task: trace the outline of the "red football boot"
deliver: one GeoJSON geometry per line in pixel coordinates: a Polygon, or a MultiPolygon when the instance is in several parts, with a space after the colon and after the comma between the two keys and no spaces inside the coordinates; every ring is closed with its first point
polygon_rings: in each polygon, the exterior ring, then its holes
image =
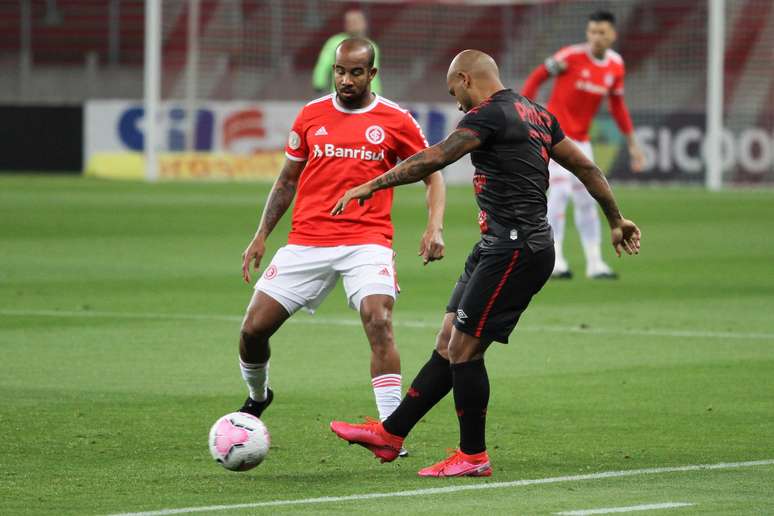
{"type": "Polygon", "coordinates": [[[492,470],[487,452],[485,451],[471,455],[466,454],[457,449],[449,457],[442,461],[419,471],[418,475],[424,477],[458,477],[462,476],[483,477],[488,477],[492,475],[492,470]]]}
{"type": "Polygon", "coordinates": [[[340,421],[333,421],[330,426],[332,431],[342,439],[347,441],[351,444],[358,444],[370,450],[382,463],[394,461],[399,455],[404,439],[387,432],[380,421],[370,418],[366,418],[366,422],[361,424],[353,424],[340,421]]]}

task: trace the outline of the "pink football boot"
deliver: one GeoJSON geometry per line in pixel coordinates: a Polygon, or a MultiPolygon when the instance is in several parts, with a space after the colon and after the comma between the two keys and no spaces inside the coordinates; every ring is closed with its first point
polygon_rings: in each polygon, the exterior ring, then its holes
{"type": "Polygon", "coordinates": [[[422,477],[458,477],[462,476],[483,477],[488,477],[492,475],[492,470],[487,452],[485,451],[471,455],[466,454],[457,449],[449,457],[442,461],[419,471],[418,475],[422,477]]]}
{"type": "Polygon", "coordinates": [[[340,421],[333,421],[330,426],[332,431],[340,438],[351,443],[358,444],[370,450],[382,463],[394,461],[399,455],[404,438],[391,434],[385,430],[380,421],[370,418],[366,418],[366,422],[361,424],[353,424],[340,421]]]}

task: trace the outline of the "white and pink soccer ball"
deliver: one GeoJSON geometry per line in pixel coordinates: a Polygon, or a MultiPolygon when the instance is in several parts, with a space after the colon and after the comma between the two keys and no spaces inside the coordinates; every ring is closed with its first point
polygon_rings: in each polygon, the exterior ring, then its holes
{"type": "Polygon", "coordinates": [[[252,469],[261,463],[267,455],[270,445],[270,436],[268,430],[261,420],[250,414],[239,412],[234,412],[219,418],[212,427],[209,434],[209,448],[213,458],[225,468],[234,471],[244,471],[252,469]]]}

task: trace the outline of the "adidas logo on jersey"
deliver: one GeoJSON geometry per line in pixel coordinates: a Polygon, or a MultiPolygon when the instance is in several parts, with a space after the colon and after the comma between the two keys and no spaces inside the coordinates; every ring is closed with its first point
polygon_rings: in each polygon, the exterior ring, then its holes
{"type": "Polygon", "coordinates": [[[329,134],[324,126],[322,126],[314,133],[316,137],[317,136],[326,136],[329,134]]]}
{"type": "Polygon", "coordinates": [[[358,148],[339,147],[333,144],[325,144],[321,147],[319,144],[314,144],[313,157],[318,158],[322,157],[349,158],[370,161],[379,161],[384,160],[384,150],[377,151],[367,150],[365,146],[358,148]]]}

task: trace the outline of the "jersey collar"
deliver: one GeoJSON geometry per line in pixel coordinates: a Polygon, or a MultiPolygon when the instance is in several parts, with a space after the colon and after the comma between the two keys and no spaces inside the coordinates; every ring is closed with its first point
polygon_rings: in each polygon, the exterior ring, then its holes
{"type": "Polygon", "coordinates": [[[610,50],[609,49],[605,51],[605,56],[601,59],[595,57],[591,50],[591,46],[587,43],[584,45],[586,53],[589,58],[595,65],[602,66],[606,66],[609,61],[610,50]]]}
{"type": "Polygon", "coordinates": [[[370,111],[375,108],[379,101],[379,95],[374,93],[374,97],[371,103],[365,107],[358,109],[352,110],[345,107],[340,104],[337,99],[337,95],[335,92],[332,96],[332,101],[333,105],[338,111],[351,114],[356,114],[365,113],[370,111]]]}

